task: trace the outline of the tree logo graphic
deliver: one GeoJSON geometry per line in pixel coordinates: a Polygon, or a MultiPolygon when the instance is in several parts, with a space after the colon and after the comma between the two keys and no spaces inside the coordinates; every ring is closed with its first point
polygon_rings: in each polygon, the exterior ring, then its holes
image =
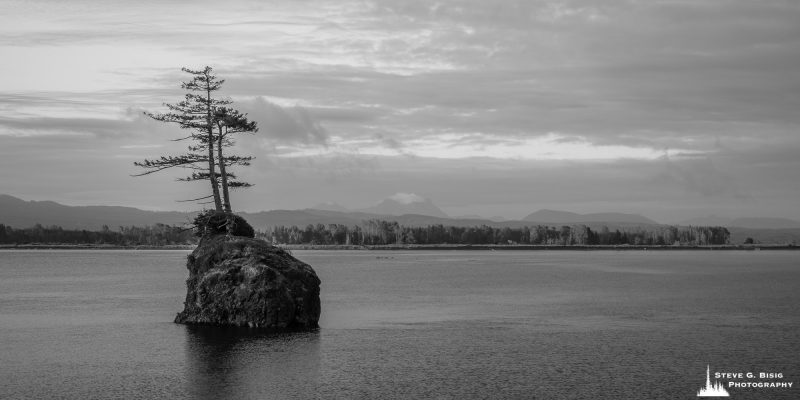
{"type": "Polygon", "coordinates": [[[710,366],[707,366],[707,374],[706,385],[699,390],[696,397],[729,397],[729,394],[722,384],[716,381],[712,385],[710,378],[710,366]]]}

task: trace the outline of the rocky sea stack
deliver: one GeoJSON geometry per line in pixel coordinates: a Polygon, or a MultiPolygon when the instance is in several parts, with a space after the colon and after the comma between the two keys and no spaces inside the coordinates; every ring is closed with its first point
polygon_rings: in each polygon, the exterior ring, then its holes
{"type": "Polygon", "coordinates": [[[240,217],[229,214],[224,217],[218,213],[201,215],[195,222],[201,241],[195,250],[188,256],[187,267],[189,271],[185,309],[176,316],[175,323],[249,327],[275,330],[307,330],[317,328],[321,310],[320,299],[320,281],[313,269],[284,250],[252,237],[252,228],[240,217]]]}

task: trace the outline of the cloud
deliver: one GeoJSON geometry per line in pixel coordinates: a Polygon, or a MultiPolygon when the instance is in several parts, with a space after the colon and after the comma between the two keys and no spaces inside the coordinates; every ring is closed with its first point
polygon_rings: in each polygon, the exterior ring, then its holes
{"type": "MultiPolygon", "coordinates": [[[[214,2],[195,9],[196,18],[186,19],[180,2],[78,2],[36,4],[15,1],[0,3],[0,89],[0,128],[8,170],[3,181],[10,189],[33,190],[24,181],[58,173],[30,161],[34,153],[57,159],[73,172],[90,169],[85,153],[105,172],[127,170],[131,159],[162,153],[182,151],[184,144],[169,142],[180,130],[142,118],[140,110],[159,111],[161,103],[180,100],[181,66],[211,65],[227,81],[219,95],[229,97],[261,127],[258,135],[240,137],[236,150],[258,157],[247,178],[258,185],[241,204],[288,207],[308,199],[366,205],[400,189],[429,195],[450,213],[525,214],[534,206],[565,207],[575,211],[658,210],[662,218],[715,206],[740,214],[761,206],[796,216],[800,117],[800,41],[800,5],[789,1],[710,0],[684,1],[551,0],[490,2],[479,0],[405,0],[270,2],[235,0],[218,8],[214,2]]],[[[111,178],[90,184],[116,186],[111,178]]]]}
{"type": "Polygon", "coordinates": [[[287,107],[282,107],[267,100],[263,97],[257,97],[253,100],[237,101],[233,106],[246,113],[250,119],[258,123],[259,131],[259,136],[265,137],[269,140],[281,143],[295,143],[323,145],[329,141],[328,133],[319,121],[307,110],[301,106],[287,107]]]}
{"type": "Polygon", "coordinates": [[[182,133],[176,126],[155,121],[144,115],[141,109],[135,108],[128,108],[110,113],[99,112],[87,117],[24,116],[10,117],[0,117],[0,136],[58,136],[62,135],[71,136],[84,136],[95,140],[106,141],[112,140],[117,142],[119,146],[149,146],[156,142],[164,142],[181,137],[182,133]]]}
{"type": "Polygon", "coordinates": [[[678,186],[689,192],[699,193],[710,198],[728,195],[736,197],[744,196],[740,191],[733,176],[720,170],[712,159],[707,157],[685,160],[681,163],[675,163],[667,156],[662,158],[664,165],[664,169],[654,177],[654,182],[660,185],[669,186],[678,186]]]}

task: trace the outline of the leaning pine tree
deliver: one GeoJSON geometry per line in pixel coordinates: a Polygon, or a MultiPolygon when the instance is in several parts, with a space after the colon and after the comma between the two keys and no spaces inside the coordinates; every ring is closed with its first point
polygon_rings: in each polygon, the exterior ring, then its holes
{"type": "Polygon", "coordinates": [[[215,110],[214,120],[218,129],[216,137],[217,159],[222,190],[222,195],[223,207],[226,212],[231,212],[231,207],[229,189],[244,188],[253,186],[249,183],[240,180],[226,168],[236,165],[248,166],[253,157],[249,156],[225,155],[224,148],[233,146],[234,142],[232,135],[239,133],[254,133],[258,131],[257,124],[247,119],[247,116],[234,109],[226,107],[220,107],[215,110]]]}
{"type": "Polygon", "coordinates": [[[243,219],[232,216],[228,188],[249,187],[249,183],[238,181],[225,168],[234,165],[248,165],[252,158],[225,154],[223,149],[234,145],[230,135],[234,133],[257,131],[255,123],[247,121],[246,116],[233,109],[226,107],[231,101],[213,97],[214,92],[219,91],[224,81],[213,75],[211,66],[201,70],[181,69],[193,77],[187,82],[182,82],[181,87],[187,91],[184,100],[174,104],[164,104],[170,110],[165,113],[144,113],[157,121],[177,124],[180,128],[190,132],[186,135],[173,141],[191,141],[187,152],[179,155],[164,156],[133,163],[146,171],[133,176],[141,176],[172,168],[192,169],[191,175],[177,180],[184,181],[208,181],[211,186],[211,195],[184,201],[200,201],[213,198],[214,209],[199,215],[194,222],[200,236],[225,230],[230,233],[236,224],[243,229],[242,234],[252,237],[252,229],[243,219]]]}

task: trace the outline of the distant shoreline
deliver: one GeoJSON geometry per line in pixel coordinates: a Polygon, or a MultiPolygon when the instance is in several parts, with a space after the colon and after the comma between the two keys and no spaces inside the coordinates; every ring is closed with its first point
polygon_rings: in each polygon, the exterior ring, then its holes
{"type": "Polygon", "coordinates": [[[720,245],[698,246],[676,246],[666,245],[662,246],[628,245],[571,245],[565,246],[557,245],[455,245],[441,244],[443,245],[385,245],[363,246],[329,245],[286,245],[281,247],[291,250],[366,250],[389,251],[396,250],[488,250],[493,251],[500,250],[505,251],[526,250],[593,251],[597,250],[604,251],[612,250],[621,251],[639,250],[637,251],[658,250],[740,250],[747,251],[770,250],[799,250],[800,246],[770,244],[772,245],[720,245]]]}
{"type": "MultiPolygon", "coordinates": [[[[434,245],[375,245],[369,246],[347,245],[307,245],[277,245],[288,250],[342,250],[385,251],[450,250],[516,251],[520,250],[537,251],[547,250],[570,251],[650,251],[711,250],[726,251],[736,250],[745,251],[776,250],[800,250],[800,246],[771,244],[747,245],[676,246],[670,245],[659,246],[629,245],[572,245],[568,246],[556,245],[453,245],[448,244],[434,245]]],[[[0,244],[0,251],[5,250],[194,250],[195,245],[136,246],[125,246],[97,244],[0,244]]]]}
{"type": "Polygon", "coordinates": [[[97,244],[1,244],[0,251],[5,250],[191,250],[195,248],[195,245],[175,245],[153,246],[125,246],[97,244]]]}

